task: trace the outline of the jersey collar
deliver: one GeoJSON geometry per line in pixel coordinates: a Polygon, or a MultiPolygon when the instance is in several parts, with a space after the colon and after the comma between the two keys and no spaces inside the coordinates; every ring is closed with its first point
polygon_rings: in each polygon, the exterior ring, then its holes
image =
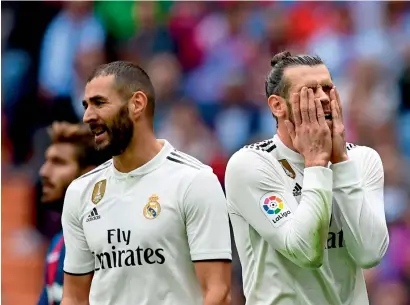
{"type": "Polygon", "coordinates": [[[274,140],[277,146],[278,151],[280,154],[280,155],[293,162],[298,163],[304,163],[304,159],[302,155],[292,150],[285,145],[281,140],[277,134],[274,135],[274,140]]]}
{"type": "Polygon", "coordinates": [[[165,139],[158,139],[159,142],[163,144],[161,151],[152,159],[148,162],[140,167],[133,170],[127,173],[119,172],[115,167],[112,162],[111,168],[112,174],[115,178],[124,179],[130,177],[140,176],[148,173],[158,168],[166,159],[170,152],[174,149],[172,145],[165,139]]]}

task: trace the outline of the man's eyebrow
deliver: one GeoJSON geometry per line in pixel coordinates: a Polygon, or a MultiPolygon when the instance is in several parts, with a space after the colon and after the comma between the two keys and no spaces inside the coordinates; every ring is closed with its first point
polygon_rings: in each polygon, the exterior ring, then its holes
{"type": "Polygon", "coordinates": [[[325,81],[321,83],[321,86],[326,86],[333,87],[334,85],[332,81],[325,81]]]}
{"type": "MultiPolygon", "coordinates": [[[[91,102],[102,101],[100,100],[105,101],[108,99],[103,96],[99,95],[96,95],[91,97],[88,100],[91,102]]],[[[82,101],[83,104],[88,102],[85,100],[82,101]]]]}

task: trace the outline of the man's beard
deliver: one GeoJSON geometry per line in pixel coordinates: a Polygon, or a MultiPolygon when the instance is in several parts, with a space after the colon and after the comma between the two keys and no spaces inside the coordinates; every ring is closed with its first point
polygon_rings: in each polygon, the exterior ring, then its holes
{"type": "Polygon", "coordinates": [[[108,154],[112,156],[116,156],[123,153],[130,143],[133,135],[133,123],[129,117],[128,106],[124,105],[118,112],[109,125],[107,125],[107,129],[108,139],[109,143],[104,146],[98,146],[97,144],[97,149],[103,151],[108,154]]]}

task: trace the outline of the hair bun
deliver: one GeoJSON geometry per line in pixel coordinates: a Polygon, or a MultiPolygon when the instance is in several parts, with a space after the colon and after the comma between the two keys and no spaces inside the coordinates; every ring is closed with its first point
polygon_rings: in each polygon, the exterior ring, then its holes
{"type": "Polygon", "coordinates": [[[284,51],[279,53],[275,55],[274,55],[270,62],[271,66],[272,67],[273,67],[279,62],[288,57],[290,57],[292,56],[290,52],[288,51],[284,51]]]}

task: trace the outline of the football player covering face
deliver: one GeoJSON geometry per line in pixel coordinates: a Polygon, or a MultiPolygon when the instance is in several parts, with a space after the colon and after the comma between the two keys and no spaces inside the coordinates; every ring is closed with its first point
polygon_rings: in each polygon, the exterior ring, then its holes
{"type": "Polygon", "coordinates": [[[277,133],[273,138],[246,146],[234,154],[228,163],[225,179],[228,208],[244,276],[244,289],[247,305],[321,304],[369,304],[362,269],[376,266],[385,254],[389,241],[383,203],[383,166],[378,153],[369,147],[346,144],[340,97],[333,83],[327,68],[319,57],[307,55],[292,55],[287,51],[274,56],[271,62],[272,67],[265,82],[267,102],[277,122],[277,133]],[[273,282],[277,285],[265,284],[273,282]]]}

